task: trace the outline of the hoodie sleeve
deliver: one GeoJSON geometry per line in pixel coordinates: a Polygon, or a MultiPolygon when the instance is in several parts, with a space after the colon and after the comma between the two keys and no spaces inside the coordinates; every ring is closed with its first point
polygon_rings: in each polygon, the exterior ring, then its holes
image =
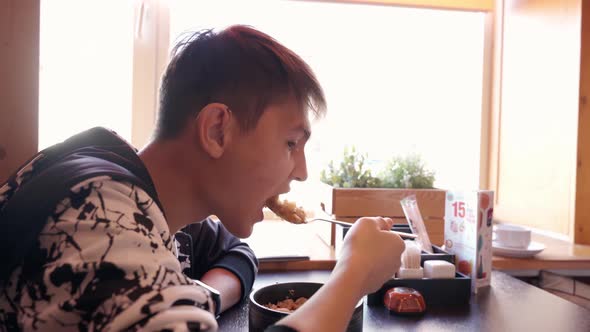
{"type": "Polygon", "coordinates": [[[258,268],[258,262],[254,253],[249,246],[233,235],[221,223],[208,218],[201,222],[192,224],[182,229],[182,232],[187,234],[191,237],[190,268],[184,270],[188,276],[195,279],[199,279],[209,270],[216,267],[220,267],[228,270],[235,274],[240,280],[242,288],[242,295],[245,299],[251,291],[258,268]]]}

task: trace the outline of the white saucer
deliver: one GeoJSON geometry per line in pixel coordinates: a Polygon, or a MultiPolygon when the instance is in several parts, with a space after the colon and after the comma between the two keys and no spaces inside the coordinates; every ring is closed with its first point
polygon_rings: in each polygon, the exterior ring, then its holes
{"type": "Polygon", "coordinates": [[[531,257],[541,252],[545,249],[545,245],[541,243],[535,242],[531,242],[527,248],[518,248],[506,247],[501,245],[494,241],[493,240],[492,245],[493,254],[496,255],[509,257],[526,258],[531,257]]]}

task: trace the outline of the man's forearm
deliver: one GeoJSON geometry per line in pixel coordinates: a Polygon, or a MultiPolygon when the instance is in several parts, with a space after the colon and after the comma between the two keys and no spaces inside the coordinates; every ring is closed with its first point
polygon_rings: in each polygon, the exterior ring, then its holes
{"type": "Polygon", "coordinates": [[[218,290],[221,297],[221,310],[222,312],[239,302],[242,295],[241,283],[238,277],[228,270],[221,268],[213,268],[204,274],[200,280],[210,286],[218,290]]]}
{"type": "Polygon", "coordinates": [[[306,303],[306,304],[278,322],[277,325],[285,325],[291,327],[300,332],[317,331],[344,331],[353,312],[355,306],[363,295],[354,290],[361,288],[358,278],[352,274],[335,271],[328,282],[312,297],[306,303]]]}

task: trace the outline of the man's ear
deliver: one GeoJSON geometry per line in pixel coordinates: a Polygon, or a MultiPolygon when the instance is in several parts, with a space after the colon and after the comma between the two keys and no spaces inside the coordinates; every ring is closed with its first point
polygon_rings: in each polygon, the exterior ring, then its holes
{"type": "Polygon", "coordinates": [[[196,132],[195,138],[203,149],[206,152],[213,158],[218,158],[222,156],[224,151],[228,144],[231,136],[230,130],[232,121],[232,115],[231,111],[226,105],[219,103],[210,103],[201,109],[194,121],[196,132]]]}

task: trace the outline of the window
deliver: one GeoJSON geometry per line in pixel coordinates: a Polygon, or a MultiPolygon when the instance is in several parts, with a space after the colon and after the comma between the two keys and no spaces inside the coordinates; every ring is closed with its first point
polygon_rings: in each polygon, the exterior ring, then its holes
{"type": "MultiPolygon", "coordinates": [[[[436,173],[435,187],[475,189],[479,188],[480,155],[482,116],[482,90],[484,66],[484,13],[474,12],[409,8],[402,7],[296,1],[177,1],[170,1],[170,47],[186,32],[214,27],[221,28],[233,24],[247,24],[266,32],[301,56],[314,70],[325,90],[328,103],[328,117],[314,126],[312,140],[307,144],[309,182],[319,181],[319,172],[329,161],[340,157],[345,146],[355,145],[358,150],[368,153],[372,168],[378,170],[391,156],[417,152],[436,173]]],[[[294,191],[303,190],[302,186],[294,186],[294,191]]]]}
{"type": "Polygon", "coordinates": [[[164,56],[184,33],[205,28],[221,28],[233,24],[247,24],[266,32],[299,54],[313,68],[325,90],[328,103],[328,117],[314,125],[312,138],[307,147],[309,178],[308,183],[292,185],[297,201],[316,200],[307,188],[319,182],[319,174],[329,161],[339,159],[346,145],[368,154],[370,167],[377,172],[392,156],[417,152],[436,173],[436,188],[474,189],[479,187],[484,69],[485,13],[481,12],[322,2],[267,0],[231,1],[224,0],[206,1],[170,0],[122,1],[112,0],[97,2],[67,0],[59,2],[43,1],[41,11],[40,126],[40,148],[46,147],[88,127],[102,125],[113,129],[139,147],[145,143],[153,125],[159,77],[167,60],[164,56]],[[150,103],[132,105],[132,92],[138,95],[133,97],[150,103]],[[161,15],[165,3],[170,15],[161,15]],[[139,130],[144,137],[137,139],[135,135],[139,130]]]}
{"type": "Polygon", "coordinates": [[[39,148],[41,149],[59,142],[76,133],[95,126],[103,126],[113,129],[129,141],[131,136],[131,105],[133,50],[133,2],[116,0],[95,1],[63,0],[63,1],[41,1],[40,44],[39,112],[39,148]]]}

